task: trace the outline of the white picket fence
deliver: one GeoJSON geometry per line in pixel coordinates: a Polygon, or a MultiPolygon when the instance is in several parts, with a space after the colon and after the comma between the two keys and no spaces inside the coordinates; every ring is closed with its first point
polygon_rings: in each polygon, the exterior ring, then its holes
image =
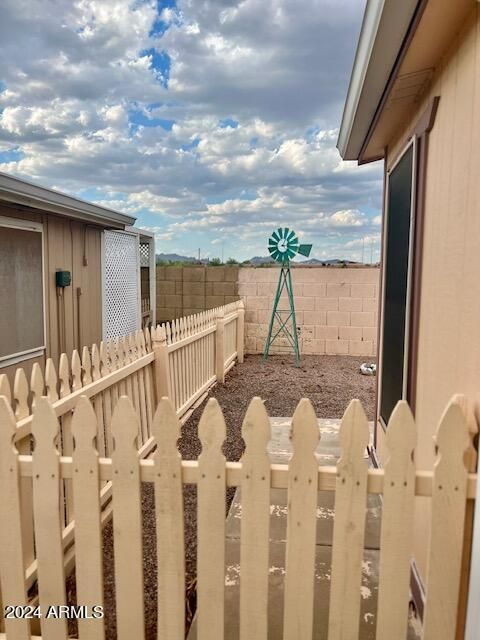
{"type": "Polygon", "coordinates": [[[160,383],[159,397],[170,397],[179,416],[184,415],[190,408],[216,381],[224,382],[226,374],[236,360],[243,363],[244,353],[244,301],[239,301],[195,315],[175,320],[158,327],[153,338],[156,357],[156,365],[157,377],[160,383]]]}
{"type": "MultiPolygon", "coordinates": [[[[71,457],[73,449],[72,421],[73,411],[82,395],[91,400],[96,418],[96,447],[101,458],[111,458],[113,450],[112,414],[120,396],[128,396],[135,411],[138,429],[136,444],[141,458],[148,456],[154,445],[152,430],[153,415],[159,398],[165,395],[171,398],[175,405],[177,416],[185,418],[187,410],[204,395],[217,380],[223,381],[226,373],[236,360],[243,361],[243,303],[239,302],[175,321],[171,324],[141,331],[84,349],[81,358],[75,350],[70,359],[62,353],[57,368],[51,359],[47,359],[45,372],[35,363],[29,382],[22,368],[17,369],[12,389],[6,376],[0,374],[0,396],[4,396],[12,410],[16,420],[15,443],[19,452],[26,455],[31,454],[32,412],[42,396],[47,396],[60,423],[60,432],[57,443],[60,456],[71,457]],[[235,326],[236,344],[224,336],[225,327],[235,326]]],[[[21,478],[22,545],[26,575],[25,585],[28,590],[38,578],[38,564],[33,529],[34,500],[31,480],[21,478]]],[[[62,543],[66,571],[70,572],[75,563],[76,525],[74,496],[71,477],[62,480],[62,490],[59,510],[62,526],[62,543]]],[[[99,491],[102,524],[106,523],[112,516],[112,484],[103,481],[99,491]]],[[[0,514],[3,521],[3,510],[0,505],[0,514]]]]}
{"type": "MultiPolygon", "coordinates": [[[[431,500],[431,527],[423,640],[454,640],[462,558],[464,519],[467,501],[475,498],[477,475],[467,473],[463,455],[471,443],[460,399],[453,399],[440,421],[435,441],[437,458],[433,472],[417,470],[413,461],[417,429],[407,404],[400,401],[391,417],[386,434],[390,457],[384,470],[370,469],[363,455],[369,440],[368,423],[359,400],[351,401],[340,428],[341,457],[336,468],[320,466],[314,452],[320,439],[317,420],[310,401],[302,398],[292,419],[293,455],[288,465],[271,464],[267,452],[271,424],[261,399],[252,399],[241,429],[246,448],[240,463],[226,462],[222,449],[227,430],[219,404],[210,398],[198,426],[202,452],[197,461],[182,461],[176,446],[181,428],[177,410],[167,398],[160,402],[151,425],[156,450],[149,460],[138,457],[139,419],[131,399],[120,397],[110,424],[115,445],[110,458],[102,457],[95,446],[99,417],[87,396],[78,400],[71,424],[75,445],[71,456],[61,457],[56,445],[61,429],[54,403],[47,398],[36,398],[31,430],[36,443],[33,455],[21,455],[11,444],[19,429],[7,398],[0,398],[0,500],[5,526],[0,527],[0,570],[3,604],[27,605],[22,527],[21,480],[32,482],[40,607],[65,603],[65,568],[59,505],[62,499],[62,479],[73,483],[77,601],[90,607],[103,604],[101,528],[102,506],[99,488],[102,482],[111,483],[112,492],[117,630],[119,640],[144,639],[141,483],[152,483],[155,495],[158,577],[158,639],[184,640],[185,555],[183,521],[183,484],[198,485],[197,640],[224,640],[225,551],[225,488],[241,486],[240,639],[266,640],[268,632],[268,604],[270,488],[288,489],[288,508],[283,625],[284,640],[312,640],[316,529],[318,490],[335,492],[335,510],[328,629],[328,640],[357,640],[359,632],[362,564],[365,530],[366,494],[383,494],[377,625],[377,640],[405,640],[407,632],[409,581],[415,496],[431,500]]],[[[40,619],[42,638],[66,639],[66,620],[40,619]]],[[[79,638],[104,639],[103,619],[79,620],[79,638]]],[[[28,620],[6,619],[6,638],[27,639],[30,632],[28,620]]]]}

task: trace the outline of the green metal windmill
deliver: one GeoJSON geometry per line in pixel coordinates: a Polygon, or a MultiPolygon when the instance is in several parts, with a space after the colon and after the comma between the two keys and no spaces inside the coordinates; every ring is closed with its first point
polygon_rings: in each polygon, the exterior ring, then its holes
{"type": "Polygon", "coordinates": [[[273,259],[281,264],[279,278],[266,342],[264,350],[264,359],[268,358],[270,346],[279,335],[285,335],[295,354],[297,365],[300,360],[293,291],[290,267],[290,261],[298,254],[308,257],[312,249],[312,244],[300,244],[297,236],[294,231],[287,228],[278,228],[268,240],[268,250],[273,259]],[[280,301],[284,289],[286,289],[289,305],[289,309],[278,309],[280,301]]]}

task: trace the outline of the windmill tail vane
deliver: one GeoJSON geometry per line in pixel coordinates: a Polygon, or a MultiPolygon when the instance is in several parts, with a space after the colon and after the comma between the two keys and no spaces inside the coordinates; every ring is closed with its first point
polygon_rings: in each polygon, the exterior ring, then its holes
{"type": "Polygon", "coordinates": [[[297,364],[300,360],[292,281],[290,269],[290,261],[298,254],[308,258],[312,248],[312,244],[300,244],[296,233],[288,228],[278,228],[270,237],[268,243],[268,249],[272,258],[281,265],[276,293],[270,321],[268,334],[264,350],[264,360],[268,357],[271,345],[277,337],[283,335],[293,349],[297,364]],[[289,308],[285,309],[278,308],[284,288],[287,293],[289,308]],[[278,326],[275,326],[276,321],[278,326]]]}

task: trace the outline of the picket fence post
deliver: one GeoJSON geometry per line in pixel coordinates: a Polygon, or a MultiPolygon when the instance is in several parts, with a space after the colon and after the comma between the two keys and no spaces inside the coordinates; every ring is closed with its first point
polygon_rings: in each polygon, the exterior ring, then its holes
{"type": "Polygon", "coordinates": [[[163,326],[159,326],[152,331],[154,359],[155,382],[156,394],[156,405],[160,401],[162,397],[168,397],[173,403],[175,398],[172,398],[170,384],[169,356],[165,330],[163,326]]]}
{"type": "Polygon", "coordinates": [[[238,363],[244,363],[244,327],[245,305],[243,300],[239,300],[237,303],[237,311],[238,315],[237,320],[237,327],[236,336],[237,344],[236,348],[237,354],[237,359],[238,363]]]}
{"type": "Polygon", "coordinates": [[[224,318],[224,308],[222,307],[217,309],[215,316],[216,327],[215,338],[215,364],[216,378],[218,382],[224,383],[225,379],[225,363],[224,318]]]}

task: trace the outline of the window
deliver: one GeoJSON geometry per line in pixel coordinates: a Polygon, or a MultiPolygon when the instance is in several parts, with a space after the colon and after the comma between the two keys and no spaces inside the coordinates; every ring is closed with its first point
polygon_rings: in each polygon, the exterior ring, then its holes
{"type": "Polygon", "coordinates": [[[385,426],[397,402],[401,399],[405,399],[407,378],[410,284],[412,233],[413,229],[413,205],[415,189],[414,179],[415,173],[415,142],[412,141],[402,156],[389,172],[387,184],[386,222],[384,244],[383,302],[380,382],[380,416],[385,426]]]}
{"type": "Polygon", "coordinates": [[[44,307],[43,262],[43,237],[41,224],[27,221],[0,217],[0,367],[5,366],[36,355],[43,351],[45,347],[44,307]]]}

